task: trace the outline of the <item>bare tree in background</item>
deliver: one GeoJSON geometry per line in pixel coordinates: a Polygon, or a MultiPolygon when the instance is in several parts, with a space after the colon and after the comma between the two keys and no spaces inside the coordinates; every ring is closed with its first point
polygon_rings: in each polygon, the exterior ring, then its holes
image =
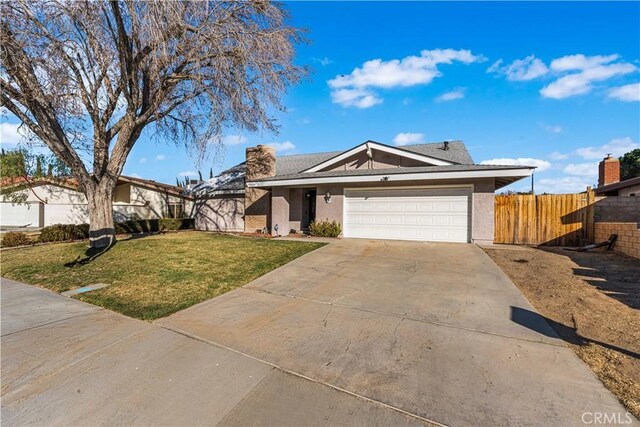
{"type": "Polygon", "coordinates": [[[88,200],[91,247],[108,246],[115,241],[112,205],[113,192],[128,155],[143,131],[148,127],[173,141],[178,141],[202,154],[210,142],[220,142],[222,132],[228,125],[251,131],[262,129],[274,131],[275,127],[268,113],[271,108],[281,109],[280,98],[288,86],[298,81],[306,71],[293,64],[294,47],[300,40],[299,31],[287,25],[285,12],[280,5],[265,1],[68,1],[15,0],[2,3],[0,50],[2,62],[0,70],[1,105],[17,116],[31,133],[40,140],[69,167],[88,200]]]}

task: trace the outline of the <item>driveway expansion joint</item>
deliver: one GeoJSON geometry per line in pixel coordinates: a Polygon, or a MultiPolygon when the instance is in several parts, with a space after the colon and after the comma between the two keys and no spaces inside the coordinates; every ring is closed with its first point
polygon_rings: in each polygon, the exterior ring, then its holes
{"type": "Polygon", "coordinates": [[[447,427],[447,425],[421,416],[391,405],[365,396],[337,386],[332,384],[317,380],[300,373],[284,368],[276,364],[219,343],[188,332],[172,326],[168,326],[153,322],[153,324],[161,328],[194,340],[210,345],[227,350],[252,359],[272,367],[277,370],[311,382],[317,384],[325,386],[335,390],[352,396],[374,404],[380,405],[386,408],[420,421],[434,427],[447,427]]]}
{"type": "Polygon", "coordinates": [[[99,312],[105,310],[102,308],[96,307],[97,309],[92,312],[82,313],[60,319],[55,320],[38,325],[11,332],[4,334],[0,335],[2,337],[6,337],[20,333],[52,325],[58,323],[62,322],[79,317],[92,315],[99,312]]]}

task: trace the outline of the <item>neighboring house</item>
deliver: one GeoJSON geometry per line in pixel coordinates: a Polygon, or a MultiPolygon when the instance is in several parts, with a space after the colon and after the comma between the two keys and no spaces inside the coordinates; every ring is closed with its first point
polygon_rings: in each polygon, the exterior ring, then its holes
{"type": "Polygon", "coordinates": [[[595,190],[596,195],[601,196],[640,196],[640,177],[634,177],[620,182],[620,160],[609,155],[599,163],[599,175],[598,186],[595,190]]]}
{"type": "Polygon", "coordinates": [[[492,243],[494,234],[494,190],[533,174],[534,167],[481,165],[474,164],[464,144],[458,141],[393,147],[371,140],[344,151],[276,157],[274,148],[261,145],[246,149],[246,161],[224,172],[217,177],[194,188],[195,203],[194,216],[197,229],[208,230],[254,232],[266,229],[274,235],[287,235],[292,231],[306,230],[313,219],[335,221],[343,224],[343,237],[435,241],[492,243]]]}
{"type": "MultiPolygon", "coordinates": [[[[78,189],[76,182],[72,180],[56,180],[44,178],[32,182],[29,188],[18,186],[16,191],[22,193],[21,203],[12,203],[13,197],[4,196],[0,204],[0,226],[22,226],[41,227],[61,223],[70,223],[77,224],[89,222],[88,210],[86,198],[78,189]]],[[[115,189],[113,200],[115,221],[123,221],[129,219],[146,219],[189,216],[193,207],[192,198],[183,194],[183,190],[179,187],[133,177],[121,176],[115,189]]]]}

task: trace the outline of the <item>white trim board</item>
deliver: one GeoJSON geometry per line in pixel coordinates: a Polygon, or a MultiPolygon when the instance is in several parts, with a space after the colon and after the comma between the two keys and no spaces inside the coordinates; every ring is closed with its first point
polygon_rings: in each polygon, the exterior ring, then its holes
{"type": "Polygon", "coordinates": [[[276,179],[260,181],[247,182],[247,186],[251,188],[292,186],[318,184],[341,183],[376,182],[396,182],[422,180],[487,178],[508,177],[524,178],[532,175],[534,168],[519,168],[517,169],[487,170],[465,171],[433,172],[424,172],[400,174],[352,175],[325,177],[316,177],[289,179],[276,179]]]}
{"type": "Polygon", "coordinates": [[[421,154],[412,152],[402,149],[391,147],[374,142],[366,142],[314,166],[308,169],[302,171],[302,173],[315,172],[330,166],[355,154],[368,149],[369,148],[408,158],[415,160],[422,161],[428,164],[438,166],[451,165],[455,163],[421,154]]]}

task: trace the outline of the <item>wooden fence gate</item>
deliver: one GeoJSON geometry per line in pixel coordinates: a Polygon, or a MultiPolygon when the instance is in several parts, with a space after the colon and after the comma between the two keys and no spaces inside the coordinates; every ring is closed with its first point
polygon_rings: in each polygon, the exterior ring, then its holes
{"type": "Polygon", "coordinates": [[[575,194],[541,195],[498,195],[495,199],[495,226],[494,243],[510,244],[573,246],[578,246],[593,242],[594,234],[594,205],[595,193],[590,187],[586,192],[575,194]]]}

